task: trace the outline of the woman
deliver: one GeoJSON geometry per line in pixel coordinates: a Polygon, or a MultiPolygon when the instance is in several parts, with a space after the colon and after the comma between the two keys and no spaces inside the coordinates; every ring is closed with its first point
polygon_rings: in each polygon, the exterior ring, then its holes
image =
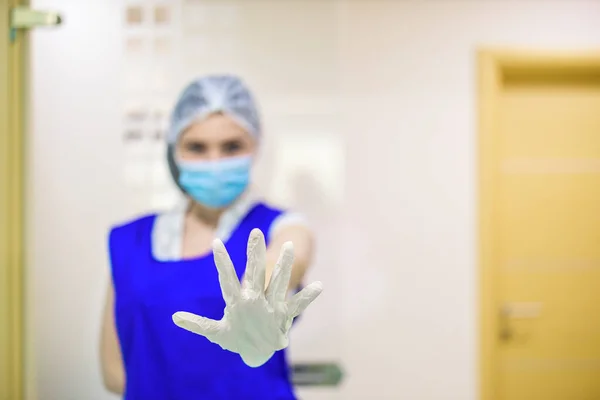
{"type": "Polygon", "coordinates": [[[251,169],[260,139],[260,123],[252,95],[239,78],[227,76],[207,76],[191,83],[182,93],[173,111],[168,136],[168,162],[175,181],[186,196],[186,203],[167,213],[146,216],[113,228],[108,236],[112,276],[105,306],[101,339],[101,357],[104,382],[110,391],[124,395],[127,400],[197,400],[295,399],[284,350],[293,318],[303,311],[322,291],[318,281],[286,301],[287,288],[298,288],[309,265],[312,253],[312,234],[299,217],[271,207],[259,201],[248,188],[251,169]]]}

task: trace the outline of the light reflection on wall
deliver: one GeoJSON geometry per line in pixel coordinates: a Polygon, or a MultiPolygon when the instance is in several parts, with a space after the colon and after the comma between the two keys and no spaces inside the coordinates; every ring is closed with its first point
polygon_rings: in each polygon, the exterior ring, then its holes
{"type": "Polygon", "coordinates": [[[317,130],[312,132],[290,132],[280,133],[275,140],[274,159],[274,173],[269,190],[269,198],[276,202],[298,208],[309,213],[327,213],[343,202],[344,188],[344,143],[338,135],[317,130]]]}

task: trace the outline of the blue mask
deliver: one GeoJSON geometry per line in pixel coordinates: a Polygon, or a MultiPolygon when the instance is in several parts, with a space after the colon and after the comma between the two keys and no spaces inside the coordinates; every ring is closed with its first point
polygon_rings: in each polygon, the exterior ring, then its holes
{"type": "Polygon", "coordinates": [[[186,193],[199,203],[211,208],[221,208],[229,206],[242,194],[249,184],[252,159],[250,156],[245,156],[213,161],[189,161],[177,160],[177,165],[179,169],[179,183],[186,193]]]}

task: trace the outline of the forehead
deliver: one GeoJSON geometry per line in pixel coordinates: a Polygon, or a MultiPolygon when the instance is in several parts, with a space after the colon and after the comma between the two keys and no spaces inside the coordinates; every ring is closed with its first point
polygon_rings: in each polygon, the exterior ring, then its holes
{"type": "Polygon", "coordinates": [[[230,117],[222,113],[213,114],[202,120],[195,122],[187,129],[183,133],[181,137],[182,140],[223,140],[242,139],[246,138],[251,139],[250,133],[248,132],[230,117]]]}

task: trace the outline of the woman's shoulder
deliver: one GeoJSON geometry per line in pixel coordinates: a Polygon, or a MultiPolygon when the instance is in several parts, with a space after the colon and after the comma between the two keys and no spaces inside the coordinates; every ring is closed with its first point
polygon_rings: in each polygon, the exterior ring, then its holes
{"type": "Polygon", "coordinates": [[[156,213],[149,213],[141,215],[119,222],[118,222],[111,226],[109,234],[112,240],[122,240],[126,238],[133,239],[141,236],[150,230],[158,214],[156,213]]]}
{"type": "Polygon", "coordinates": [[[269,229],[269,234],[271,237],[282,229],[294,226],[295,227],[299,227],[310,230],[311,228],[307,217],[302,212],[266,202],[261,202],[259,205],[274,216],[269,229]]]}
{"type": "Polygon", "coordinates": [[[145,225],[152,222],[153,218],[154,220],[159,213],[147,213],[123,220],[114,224],[111,228],[113,230],[129,230],[141,225],[145,225]]]}
{"type": "Polygon", "coordinates": [[[263,209],[265,211],[277,214],[281,214],[287,212],[287,209],[281,206],[273,204],[265,200],[261,199],[258,199],[253,201],[253,206],[257,208],[263,209]]]}

